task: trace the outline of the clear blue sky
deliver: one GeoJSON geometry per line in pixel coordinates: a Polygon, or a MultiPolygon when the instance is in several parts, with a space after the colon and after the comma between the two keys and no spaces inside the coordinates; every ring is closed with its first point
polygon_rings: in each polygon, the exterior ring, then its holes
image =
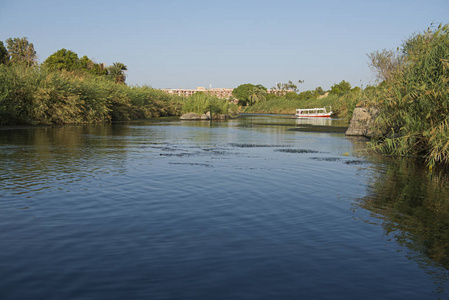
{"type": "Polygon", "coordinates": [[[368,65],[367,54],[380,49],[394,49],[413,33],[424,31],[432,22],[449,24],[449,0],[399,0],[361,1],[328,0],[324,1],[262,0],[217,1],[189,0],[120,0],[60,1],[50,0],[0,0],[0,40],[4,41],[10,37],[27,37],[34,45],[40,62],[61,48],[72,50],[80,56],[86,55],[97,62],[107,63],[122,62],[128,66],[127,84],[149,85],[155,88],[195,88],[199,86],[225,87],[232,88],[244,83],[262,84],[269,88],[280,82],[305,80],[300,86],[301,90],[313,89],[320,86],[328,90],[331,85],[342,80],[348,81],[354,86],[374,84],[374,77],[368,65]]]}

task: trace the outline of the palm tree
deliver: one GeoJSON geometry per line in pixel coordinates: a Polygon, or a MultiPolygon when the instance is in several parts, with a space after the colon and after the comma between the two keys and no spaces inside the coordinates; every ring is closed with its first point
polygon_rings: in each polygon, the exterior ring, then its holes
{"type": "Polygon", "coordinates": [[[250,105],[252,105],[257,102],[259,101],[263,101],[266,99],[265,97],[267,93],[265,90],[255,87],[254,89],[253,87],[252,93],[249,97],[250,105]]]}
{"type": "Polygon", "coordinates": [[[108,76],[109,75],[115,79],[116,83],[123,83],[124,85],[126,78],[126,74],[123,72],[127,70],[127,66],[126,66],[122,63],[118,62],[114,62],[112,66],[110,66],[107,68],[108,72],[108,76]]]}

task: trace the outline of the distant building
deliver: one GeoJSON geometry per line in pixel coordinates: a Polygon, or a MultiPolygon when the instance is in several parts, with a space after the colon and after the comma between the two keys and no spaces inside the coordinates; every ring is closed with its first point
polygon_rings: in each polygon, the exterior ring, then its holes
{"type": "Polygon", "coordinates": [[[188,97],[192,95],[197,92],[205,92],[215,96],[219,98],[226,99],[230,97],[232,97],[232,93],[233,89],[231,88],[215,88],[207,89],[203,87],[198,87],[195,89],[161,89],[165,92],[172,95],[175,95],[188,97]]]}

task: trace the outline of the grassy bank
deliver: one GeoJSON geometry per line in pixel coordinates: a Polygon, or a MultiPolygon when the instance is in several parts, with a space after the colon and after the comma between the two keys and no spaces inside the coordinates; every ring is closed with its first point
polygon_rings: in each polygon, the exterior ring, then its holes
{"type": "Polygon", "coordinates": [[[0,65],[0,125],[35,124],[75,124],[116,121],[174,115],[179,115],[181,111],[182,98],[175,96],[171,96],[161,91],[145,86],[130,86],[115,83],[115,81],[103,76],[96,76],[85,72],[51,71],[40,66],[28,67],[16,63],[16,65],[0,65]]]}
{"type": "Polygon", "coordinates": [[[332,110],[337,117],[348,119],[351,117],[356,104],[361,100],[361,96],[360,92],[353,92],[349,91],[338,95],[332,95],[319,99],[314,97],[306,99],[298,99],[294,97],[289,98],[288,96],[272,96],[265,100],[260,101],[251,106],[245,108],[245,113],[259,113],[282,114],[295,114],[297,108],[301,108],[332,107],[332,110]]]}

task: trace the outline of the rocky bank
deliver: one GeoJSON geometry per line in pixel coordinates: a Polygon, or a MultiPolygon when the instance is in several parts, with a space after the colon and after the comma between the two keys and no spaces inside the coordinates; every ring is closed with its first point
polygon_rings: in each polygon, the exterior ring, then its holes
{"type": "Polygon", "coordinates": [[[356,107],[353,113],[353,115],[348,128],[345,134],[348,136],[362,136],[370,138],[374,137],[379,135],[379,133],[373,129],[374,122],[379,113],[377,108],[371,107],[356,107]]]}

